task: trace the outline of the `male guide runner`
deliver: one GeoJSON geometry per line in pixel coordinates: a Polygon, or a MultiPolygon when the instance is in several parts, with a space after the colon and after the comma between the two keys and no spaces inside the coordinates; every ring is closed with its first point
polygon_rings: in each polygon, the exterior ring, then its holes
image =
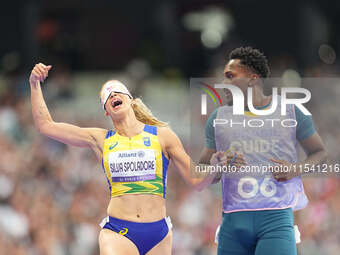
{"type": "MultiPolygon", "coordinates": [[[[294,226],[293,211],[301,209],[307,205],[308,200],[304,192],[300,171],[293,171],[303,164],[315,165],[322,164],[326,159],[326,152],[322,141],[315,129],[311,116],[305,115],[294,105],[287,105],[287,116],[282,116],[280,99],[276,111],[268,116],[257,116],[246,110],[244,115],[233,115],[232,96],[229,91],[225,90],[226,96],[229,101],[227,105],[218,108],[210,115],[206,125],[206,144],[200,159],[200,163],[206,163],[216,151],[231,151],[243,154],[248,165],[253,166],[270,166],[277,165],[286,166],[292,171],[281,171],[261,174],[255,173],[239,173],[223,175],[221,179],[223,200],[223,218],[218,237],[218,255],[277,255],[296,255],[296,241],[294,235],[294,226]],[[265,125],[261,127],[246,127],[222,125],[214,125],[214,119],[231,119],[236,123],[262,118],[279,119],[296,119],[297,127],[289,127],[265,125]],[[306,159],[299,162],[297,156],[299,142],[307,155],[306,159]],[[258,144],[265,144],[269,146],[259,146],[258,144]]],[[[256,109],[268,109],[272,101],[271,96],[265,96],[263,92],[263,79],[269,77],[270,72],[266,57],[259,50],[248,47],[234,49],[230,54],[229,60],[224,69],[225,83],[234,85],[242,90],[244,97],[244,105],[247,110],[247,87],[252,87],[252,93],[253,104],[256,109]]]]}

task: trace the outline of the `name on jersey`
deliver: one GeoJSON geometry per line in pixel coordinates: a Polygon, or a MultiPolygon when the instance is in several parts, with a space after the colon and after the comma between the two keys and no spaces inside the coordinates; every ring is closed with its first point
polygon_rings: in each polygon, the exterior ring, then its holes
{"type": "Polygon", "coordinates": [[[151,170],[155,170],[155,161],[149,161],[148,160],[144,161],[127,162],[121,163],[111,163],[110,165],[110,169],[111,173],[125,172],[132,171],[138,171],[151,170]]]}
{"type": "Polygon", "coordinates": [[[138,149],[136,150],[132,150],[116,152],[110,152],[108,159],[109,167],[111,175],[113,181],[121,182],[128,181],[138,181],[151,179],[155,179],[156,167],[156,162],[155,151],[152,149],[138,149]]]}

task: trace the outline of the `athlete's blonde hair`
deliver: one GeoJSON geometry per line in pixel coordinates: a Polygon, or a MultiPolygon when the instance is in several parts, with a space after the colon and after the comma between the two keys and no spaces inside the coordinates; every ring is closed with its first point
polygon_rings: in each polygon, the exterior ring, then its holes
{"type": "Polygon", "coordinates": [[[150,109],[142,102],[141,98],[132,98],[133,101],[131,105],[133,109],[135,115],[137,119],[138,120],[145,124],[161,127],[168,126],[168,123],[158,120],[152,113],[150,109]]]}

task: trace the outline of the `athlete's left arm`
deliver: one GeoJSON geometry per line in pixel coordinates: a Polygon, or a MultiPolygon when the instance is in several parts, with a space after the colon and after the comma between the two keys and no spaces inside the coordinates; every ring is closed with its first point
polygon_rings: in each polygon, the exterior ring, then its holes
{"type": "Polygon", "coordinates": [[[291,164],[283,160],[272,159],[273,162],[283,165],[287,165],[291,171],[283,172],[277,172],[273,173],[274,178],[278,181],[286,181],[294,177],[301,175],[305,173],[312,173],[314,168],[327,162],[327,153],[325,147],[321,138],[316,131],[314,134],[307,138],[301,141],[299,141],[307,155],[307,157],[304,161],[293,164],[291,164]]]}
{"type": "Polygon", "coordinates": [[[317,132],[316,131],[313,135],[308,138],[301,141],[299,141],[307,155],[307,156],[306,160],[301,164],[304,165],[308,164],[311,165],[320,165],[327,162],[327,153],[323,142],[321,138],[317,132]]]}
{"type": "MultiPolygon", "coordinates": [[[[160,141],[162,146],[165,150],[169,157],[173,162],[183,178],[187,184],[194,188],[198,190],[202,190],[206,187],[211,184],[215,177],[216,172],[212,173],[203,173],[198,170],[204,164],[197,165],[194,163],[184,149],[182,143],[178,137],[170,128],[166,127],[160,127],[158,133],[160,141]]],[[[222,158],[224,152],[218,152],[212,155],[212,161],[220,161],[216,158],[222,158]]],[[[221,164],[227,164],[227,161],[222,160],[221,164]]]]}

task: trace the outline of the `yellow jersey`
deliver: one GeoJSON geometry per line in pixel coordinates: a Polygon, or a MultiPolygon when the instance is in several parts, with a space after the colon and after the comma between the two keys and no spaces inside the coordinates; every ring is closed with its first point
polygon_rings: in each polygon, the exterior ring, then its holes
{"type": "Polygon", "coordinates": [[[130,138],[120,135],[113,130],[108,130],[104,143],[102,163],[104,171],[106,175],[112,197],[120,196],[126,194],[153,194],[161,196],[165,198],[166,192],[166,179],[169,160],[165,157],[158,139],[157,132],[157,126],[145,125],[143,131],[139,134],[130,138]]]}

